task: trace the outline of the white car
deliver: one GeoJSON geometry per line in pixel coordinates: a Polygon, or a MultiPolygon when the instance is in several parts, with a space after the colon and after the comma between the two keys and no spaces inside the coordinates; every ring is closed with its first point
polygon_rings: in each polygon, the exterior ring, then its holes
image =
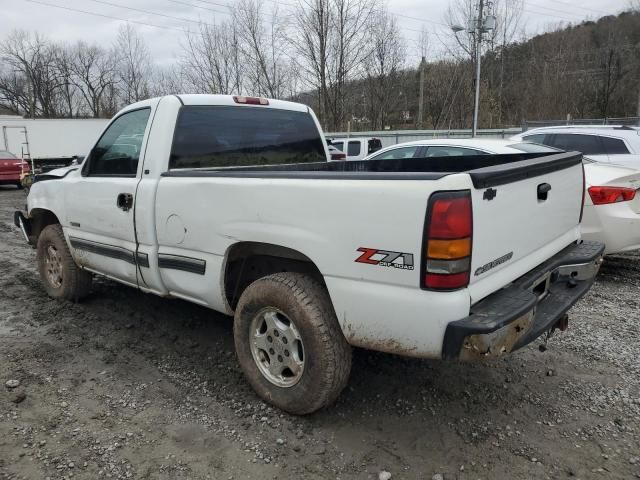
{"type": "Polygon", "coordinates": [[[217,95],[172,95],[138,102],[119,112],[96,142],[80,167],[59,171],[35,182],[27,199],[27,212],[15,212],[15,221],[29,242],[37,247],[36,262],[46,293],[55,299],[78,300],[89,293],[94,273],[159,296],[180,298],[234,316],[234,337],[238,361],[250,385],[267,401],[293,414],[307,414],[333,402],[346,384],[351,368],[351,345],[416,357],[478,360],[514,351],[555,328],[566,329],[568,309],[590,289],[600,266],[604,244],[579,241],[583,189],[582,156],[574,152],[551,155],[511,155],[484,157],[484,163],[450,165],[449,159],[396,162],[327,162],[326,142],[314,113],[306,105],[254,97],[217,95]],[[136,135],[137,149],[121,149],[119,145],[136,135]]]}
{"type": "Polygon", "coordinates": [[[346,160],[352,161],[357,160],[361,160],[382,148],[382,144],[380,138],[368,137],[352,137],[348,138],[339,138],[331,141],[331,145],[340,150],[346,154],[346,160]]]}
{"type": "MultiPolygon", "coordinates": [[[[602,242],[606,245],[605,253],[609,254],[640,249],[640,196],[637,191],[640,187],[640,171],[627,167],[598,162],[585,158],[584,162],[585,180],[587,189],[584,201],[584,214],[581,228],[583,239],[602,242]]],[[[368,157],[367,160],[372,160],[452,156],[456,157],[474,155],[497,154],[513,154],[519,152],[555,152],[556,148],[513,140],[485,139],[443,139],[441,140],[424,140],[395,145],[384,149],[368,157]]]]}
{"type": "Polygon", "coordinates": [[[640,128],[628,126],[581,125],[583,126],[557,126],[532,129],[512,137],[512,141],[525,141],[537,143],[557,148],[566,151],[579,151],[593,160],[600,162],[608,162],[640,169],[640,128]]]}

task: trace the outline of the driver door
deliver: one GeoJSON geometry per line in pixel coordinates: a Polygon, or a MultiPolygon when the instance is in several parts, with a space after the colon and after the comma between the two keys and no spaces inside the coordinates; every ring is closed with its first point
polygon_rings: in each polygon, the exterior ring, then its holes
{"type": "Polygon", "coordinates": [[[87,269],[110,277],[137,287],[138,262],[142,266],[149,266],[145,258],[138,258],[134,213],[136,189],[140,178],[144,155],[144,148],[150,127],[150,122],[157,100],[151,100],[149,106],[125,112],[114,119],[104,132],[84,163],[80,174],[69,180],[65,193],[66,229],[70,246],[77,263],[87,269]]]}

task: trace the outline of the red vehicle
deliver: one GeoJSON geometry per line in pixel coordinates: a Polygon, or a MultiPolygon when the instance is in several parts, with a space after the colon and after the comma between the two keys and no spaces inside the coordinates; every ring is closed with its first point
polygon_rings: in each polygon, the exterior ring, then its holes
{"type": "Polygon", "coordinates": [[[7,151],[0,151],[0,185],[12,184],[17,186],[18,188],[22,188],[22,179],[31,172],[31,169],[29,163],[19,158],[7,151]]]}

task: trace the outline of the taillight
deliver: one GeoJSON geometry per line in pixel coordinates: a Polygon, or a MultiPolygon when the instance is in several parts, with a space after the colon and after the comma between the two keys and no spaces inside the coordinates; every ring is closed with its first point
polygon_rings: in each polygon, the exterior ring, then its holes
{"type": "Polygon", "coordinates": [[[591,199],[594,205],[601,205],[629,201],[634,199],[636,194],[636,190],[631,188],[619,187],[591,186],[588,190],[591,199]]]}
{"type": "Polygon", "coordinates": [[[346,160],[346,154],[344,153],[335,153],[331,155],[332,160],[346,160]]]}
{"type": "Polygon", "coordinates": [[[432,195],[429,201],[425,226],[424,237],[422,280],[421,284],[422,288],[437,290],[453,290],[465,287],[469,284],[470,275],[472,242],[472,209],[470,191],[457,191],[455,192],[439,192],[432,195]]]}
{"type": "Polygon", "coordinates": [[[239,104],[260,105],[269,105],[268,99],[256,97],[238,96],[233,96],[234,102],[239,104]]]}

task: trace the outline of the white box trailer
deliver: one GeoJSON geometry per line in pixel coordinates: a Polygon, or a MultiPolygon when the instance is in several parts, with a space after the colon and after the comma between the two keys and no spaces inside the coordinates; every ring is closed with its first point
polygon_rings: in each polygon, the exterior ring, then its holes
{"type": "Polygon", "coordinates": [[[36,170],[47,170],[60,164],[67,164],[77,157],[82,157],[86,155],[108,123],[110,119],[27,119],[17,116],[0,116],[0,150],[6,150],[21,158],[32,161],[35,165],[36,170]]]}

